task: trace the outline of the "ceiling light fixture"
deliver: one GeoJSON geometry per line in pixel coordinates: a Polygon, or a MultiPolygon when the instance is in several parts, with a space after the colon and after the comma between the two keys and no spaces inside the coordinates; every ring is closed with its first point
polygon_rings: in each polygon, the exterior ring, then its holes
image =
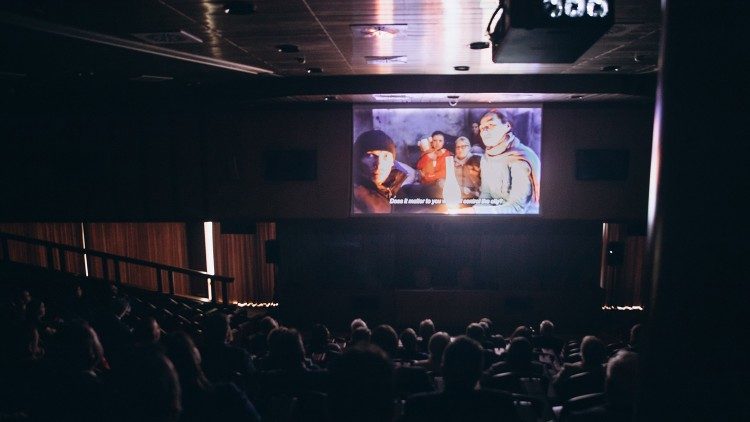
{"type": "Polygon", "coordinates": [[[324,101],[333,101],[337,100],[337,97],[334,95],[324,96],[324,101]]]}
{"type": "Polygon", "coordinates": [[[408,62],[407,56],[403,55],[397,56],[365,56],[365,60],[367,64],[403,64],[408,62]]]}
{"type": "Polygon", "coordinates": [[[470,70],[470,68],[469,66],[461,65],[459,66],[454,66],[454,70],[459,71],[466,71],[470,70]]]}
{"type": "Polygon", "coordinates": [[[620,70],[620,66],[614,65],[609,65],[601,68],[602,71],[607,72],[616,72],[620,70]]]}
{"type": "Polygon", "coordinates": [[[321,73],[323,72],[322,68],[316,67],[311,67],[306,69],[306,73],[308,74],[321,73]]]}
{"type": "Polygon", "coordinates": [[[294,53],[299,52],[299,48],[297,45],[291,44],[280,44],[275,46],[276,50],[281,53],[294,53]]]}
{"type": "Polygon", "coordinates": [[[375,101],[390,102],[411,102],[411,96],[404,94],[372,94],[372,96],[375,101]]]}
{"type": "Polygon", "coordinates": [[[361,24],[349,25],[353,36],[357,38],[393,38],[395,37],[406,36],[407,24],[361,24]]]}
{"type": "Polygon", "coordinates": [[[223,10],[225,14],[238,15],[249,15],[255,13],[256,9],[256,5],[254,3],[246,1],[231,1],[224,4],[223,10]]]}

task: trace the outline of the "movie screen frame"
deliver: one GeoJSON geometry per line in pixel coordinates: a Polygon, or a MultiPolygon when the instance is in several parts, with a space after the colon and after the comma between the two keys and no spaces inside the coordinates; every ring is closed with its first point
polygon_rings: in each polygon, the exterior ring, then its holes
{"type": "Polygon", "coordinates": [[[540,215],[542,124],[542,106],[497,104],[456,106],[378,105],[353,105],[352,187],[350,212],[352,216],[429,214],[446,215],[540,215]],[[447,171],[451,165],[455,172],[447,171]]]}

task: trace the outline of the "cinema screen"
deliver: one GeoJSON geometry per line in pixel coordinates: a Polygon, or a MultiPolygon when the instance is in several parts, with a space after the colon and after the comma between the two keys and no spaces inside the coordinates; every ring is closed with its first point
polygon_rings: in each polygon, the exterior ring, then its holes
{"type": "Polygon", "coordinates": [[[352,193],[351,211],[353,215],[410,214],[415,213],[481,215],[540,214],[541,154],[541,107],[507,107],[498,105],[485,107],[422,108],[355,106],[353,114],[352,193]]]}

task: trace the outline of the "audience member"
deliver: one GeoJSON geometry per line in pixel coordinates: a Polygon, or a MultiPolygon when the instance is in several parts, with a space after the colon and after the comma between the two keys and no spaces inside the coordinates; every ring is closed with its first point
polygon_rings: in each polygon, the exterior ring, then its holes
{"type": "MultiPolygon", "coordinates": [[[[144,421],[153,422],[174,422],[179,421],[182,411],[181,389],[176,371],[171,361],[160,352],[150,349],[139,350],[116,371],[115,378],[118,389],[118,399],[117,414],[109,418],[102,418],[97,420],[114,420],[122,422],[144,421]]],[[[92,400],[89,396],[86,401],[92,400]]]]}
{"type": "Polygon", "coordinates": [[[408,422],[417,421],[433,422],[442,421],[513,421],[517,419],[512,397],[507,393],[491,390],[477,390],[476,386],[482,372],[483,364],[483,355],[481,346],[475,341],[465,336],[460,336],[446,348],[443,358],[443,371],[445,383],[445,392],[419,394],[409,397],[405,406],[404,420],[408,422]]]}
{"type": "Polygon", "coordinates": [[[147,317],[139,320],[134,324],[133,339],[135,347],[157,347],[158,344],[161,338],[161,328],[156,320],[152,317],[147,317]]]}
{"type": "Polygon", "coordinates": [[[365,326],[359,326],[353,330],[351,335],[350,340],[347,344],[347,348],[366,345],[370,343],[371,337],[371,331],[365,326]]]}
{"type": "Polygon", "coordinates": [[[394,329],[389,325],[378,325],[372,332],[371,339],[372,344],[378,347],[385,352],[388,357],[392,360],[397,358],[396,354],[398,346],[398,337],[394,329]]]}
{"type": "MultiPolygon", "coordinates": [[[[574,393],[571,389],[570,382],[570,377],[584,372],[588,373],[590,386],[588,387],[596,390],[598,385],[603,391],[605,374],[603,365],[606,361],[607,357],[606,349],[604,344],[601,340],[594,336],[585,336],[581,345],[581,361],[574,363],[566,363],[561,370],[553,380],[552,384],[558,397],[563,400],[573,397],[574,393]]],[[[599,391],[588,391],[585,393],[593,393],[599,391]]]]}
{"type": "Polygon", "coordinates": [[[110,302],[108,311],[97,320],[96,328],[101,337],[102,344],[106,353],[106,357],[108,362],[113,365],[118,365],[130,351],[133,345],[132,329],[123,321],[125,317],[131,310],[129,302],[126,298],[118,297],[110,302]]]}
{"type": "Polygon", "coordinates": [[[495,326],[490,318],[485,317],[480,319],[479,323],[481,324],[483,323],[487,325],[486,336],[487,334],[487,339],[493,343],[495,348],[499,348],[502,349],[506,347],[506,341],[504,337],[500,334],[495,332],[495,326]]]}
{"type": "Polygon", "coordinates": [[[387,422],[394,420],[394,404],[393,367],[386,355],[379,349],[373,346],[349,347],[339,359],[332,363],[330,370],[329,411],[331,421],[387,422]]]}
{"type": "Polygon", "coordinates": [[[571,411],[566,420],[570,422],[627,422],[633,420],[633,410],[639,382],[639,359],[637,353],[621,350],[616,353],[608,362],[606,371],[605,398],[604,404],[577,411],[571,411]]]}
{"type": "Polygon", "coordinates": [[[628,343],[627,350],[632,352],[639,353],[642,351],[643,333],[643,324],[635,324],[631,329],[628,343]]]}
{"type": "Polygon", "coordinates": [[[228,316],[219,312],[208,315],[203,321],[204,329],[204,343],[201,351],[203,358],[203,370],[210,381],[226,383],[234,382],[242,388],[246,388],[255,370],[253,363],[248,352],[241,348],[231,345],[232,335],[228,316]]]}
{"type": "Polygon", "coordinates": [[[554,331],[554,325],[550,320],[545,320],[540,323],[539,334],[532,337],[532,343],[535,348],[551,350],[555,355],[559,356],[562,351],[564,344],[563,340],[555,336],[554,331]]]}
{"type": "Polygon", "coordinates": [[[183,332],[175,332],[165,337],[167,355],[173,363],[178,375],[181,389],[181,400],[183,407],[183,412],[180,418],[180,422],[196,421],[219,420],[233,421],[237,420],[250,421],[259,421],[260,417],[254,407],[245,394],[238,389],[234,383],[213,383],[206,378],[201,367],[201,356],[191,338],[183,332]]]}
{"type": "Polygon", "coordinates": [[[466,332],[466,336],[474,340],[482,346],[484,358],[484,369],[488,368],[493,364],[500,360],[498,355],[494,351],[494,344],[486,341],[485,330],[479,323],[472,323],[467,326],[466,332]]]}
{"type": "Polygon", "coordinates": [[[508,339],[509,342],[513,340],[514,338],[519,337],[523,337],[529,340],[530,341],[532,341],[533,335],[532,329],[526,326],[522,325],[523,326],[518,326],[513,332],[508,339]]]}
{"type": "Polygon", "coordinates": [[[428,355],[419,351],[418,346],[417,335],[413,328],[405,328],[400,335],[400,340],[401,346],[398,352],[398,357],[403,361],[408,362],[424,360],[428,358],[428,355]]]}
{"type": "Polygon", "coordinates": [[[436,331],[434,323],[431,319],[426,319],[420,322],[418,330],[418,334],[419,350],[422,352],[428,352],[428,343],[433,335],[436,331]]]}
{"type": "Polygon", "coordinates": [[[330,361],[336,359],[341,353],[341,347],[332,341],[332,337],[330,332],[326,326],[322,324],[315,324],[311,330],[309,344],[307,348],[308,357],[312,362],[314,364],[322,368],[326,367],[330,361]]]}
{"type": "Polygon", "coordinates": [[[50,362],[47,375],[40,386],[38,403],[44,405],[34,406],[31,410],[33,419],[48,421],[60,420],[61,417],[78,421],[98,421],[110,419],[112,415],[112,395],[99,374],[103,371],[104,355],[102,346],[96,333],[85,321],[74,321],[64,325],[55,338],[54,346],[50,351],[50,362]]]}
{"type": "Polygon", "coordinates": [[[428,346],[429,354],[428,359],[416,362],[415,364],[423,367],[435,375],[442,375],[442,359],[445,348],[450,344],[451,340],[450,336],[445,332],[437,332],[430,337],[428,346]]]}
{"type": "Polygon", "coordinates": [[[261,357],[265,355],[268,350],[267,338],[270,332],[279,327],[278,322],[273,318],[269,316],[265,316],[258,322],[258,331],[248,339],[249,351],[253,357],[261,357]]]}
{"type": "Polygon", "coordinates": [[[483,378],[483,382],[494,375],[511,372],[523,377],[530,377],[541,378],[545,377],[544,365],[534,360],[533,348],[529,340],[526,337],[518,336],[511,340],[510,344],[504,356],[505,360],[493,364],[485,373],[483,378]]]}

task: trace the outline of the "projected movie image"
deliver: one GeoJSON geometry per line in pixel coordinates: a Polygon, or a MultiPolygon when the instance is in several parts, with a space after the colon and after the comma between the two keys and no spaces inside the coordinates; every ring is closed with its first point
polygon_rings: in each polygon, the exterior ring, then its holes
{"type": "Polygon", "coordinates": [[[541,107],[509,108],[497,107],[475,108],[386,108],[354,107],[352,213],[356,215],[429,213],[436,214],[539,214],[541,169],[541,107]]]}

